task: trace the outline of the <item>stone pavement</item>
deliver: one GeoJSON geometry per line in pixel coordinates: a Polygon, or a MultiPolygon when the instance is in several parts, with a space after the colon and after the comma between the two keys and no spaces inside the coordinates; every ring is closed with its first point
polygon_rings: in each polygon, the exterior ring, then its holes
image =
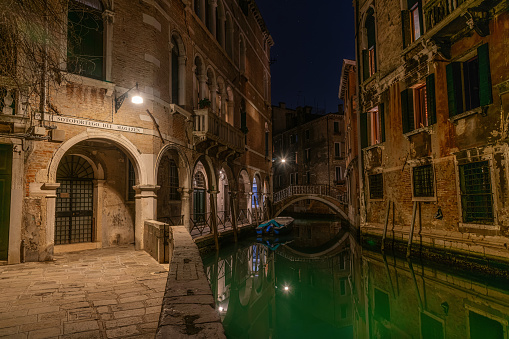
{"type": "Polygon", "coordinates": [[[168,266],[160,265],[144,251],[136,251],[130,246],[85,251],[55,255],[55,260],[51,262],[33,263],[5,266],[0,266],[0,337],[4,336],[12,338],[113,338],[117,337],[154,338],[157,328],[167,277],[168,266]]]}

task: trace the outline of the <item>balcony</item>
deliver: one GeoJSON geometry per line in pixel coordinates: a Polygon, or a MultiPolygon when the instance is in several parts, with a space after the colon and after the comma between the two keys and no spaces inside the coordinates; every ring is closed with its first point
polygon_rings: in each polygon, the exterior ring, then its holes
{"type": "Polygon", "coordinates": [[[490,33],[487,25],[488,13],[494,6],[492,0],[430,0],[424,5],[423,9],[427,35],[437,41],[446,41],[452,38],[462,29],[466,27],[473,29],[481,36],[485,36],[490,33]]]}
{"type": "Polygon", "coordinates": [[[238,129],[222,120],[209,109],[205,107],[205,109],[194,110],[194,124],[193,139],[198,151],[203,152],[207,151],[210,154],[214,154],[219,157],[225,157],[237,153],[243,153],[245,150],[245,135],[238,129]]]}

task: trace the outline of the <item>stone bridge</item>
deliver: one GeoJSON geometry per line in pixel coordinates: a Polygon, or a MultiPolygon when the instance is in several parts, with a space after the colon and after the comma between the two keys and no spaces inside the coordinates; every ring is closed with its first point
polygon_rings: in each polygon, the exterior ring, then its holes
{"type": "Polygon", "coordinates": [[[327,185],[291,185],[284,189],[274,193],[273,205],[274,217],[278,216],[288,207],[293,204],[302,200],[315,200],[323,203],[340,215],[346,220],[348,220],[348,210],[346,193],[334,187],[327,185]]]}

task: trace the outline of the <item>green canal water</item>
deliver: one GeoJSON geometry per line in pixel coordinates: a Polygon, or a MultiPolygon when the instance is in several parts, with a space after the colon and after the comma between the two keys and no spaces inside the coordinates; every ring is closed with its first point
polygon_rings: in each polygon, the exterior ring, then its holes
{"type": "Polygon", "coordinates": [[[470,278],[468,272],[459,272],[450,268],[393,256],[361,247],[352,233],[338,221],[296,219],[293,234],[277,240],[252,238],[224,248],[218,253],[205,256],[203,262],[216,302],[216,308],[220,315],[228,338],[434,338],[507,339],[509,334],[509,283],[491,276],[470,278]]]}

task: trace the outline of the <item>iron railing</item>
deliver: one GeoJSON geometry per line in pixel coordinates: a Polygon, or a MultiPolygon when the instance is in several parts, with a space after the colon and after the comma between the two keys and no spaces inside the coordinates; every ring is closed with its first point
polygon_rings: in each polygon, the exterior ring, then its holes
{"type": "Polygon", "coordinates": [[[205,137],[213,139],[233,149],[240,151],[244,151],[245,143],[245,136],[240,130],[229,124],[221,119],[210,110],[206,108],[204,109],[195,110],[194,123],[194,134],[201,137],[205,137]]]}
{"type": "Polygon", "coordinates": [[[431,0],[423,7],[426,26],[426,31],[428,31],[438,24],[443,20],[450,14],[455,11],[458,7],[468,0],[431,0]]]}

